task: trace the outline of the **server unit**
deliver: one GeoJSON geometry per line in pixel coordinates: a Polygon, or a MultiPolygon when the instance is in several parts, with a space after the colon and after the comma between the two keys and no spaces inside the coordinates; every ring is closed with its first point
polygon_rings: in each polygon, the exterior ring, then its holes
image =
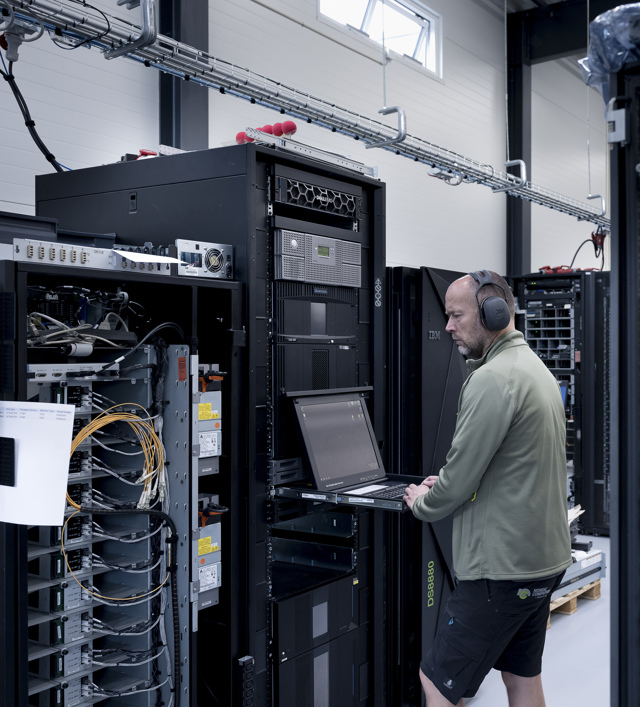
{"type": "Polygon", "coordinates": [[[517,324],[532,348],[545,363],[564,389],[567,424],[567,456],[569,472],[569,496],[586,511],[580,518],[582,532],[609,535],[610,515],[610,300],[609,272],[586,272],[558,275],[530,275],[514,278],[514,291],[518,304],[517,324]]]}
{"type": "MultiPolygon", "coordinates": [[[[213,693],[220,704],[249,705],[300,705],[301,691],[313,683],[328,705],[386,704],[387,667],[383,655],[386,591],[385,558],[372,544],[384,542],[384,519],[361,509],[339,511],[325,504],[273,497],[272,490],[280,483],[303,482],[302,453],[289,396],[291,392],[360,387],[369,389],[368,404],[378,444],[385,458],[385,352],[384,185],[378,181],[324,161],[308,159],[277,149],[250,144],[109,166],[37,178],[38,215],[57,218],[66,228],[117,233],[117,242],[166,245],[178,240],[226,244],[233,248],[233,273],[246,290],[247,355],[242,397],[235,402],[247,411],[243,427],[244,457],[232,483],[230,514],[239,520],[237,562],[226,571],[220,595],[220,609],[201,622],[199,654],[216,666],[213,693]],[[358,610],[345,631],[312,633],[312,644],[303,626],[320,620],[324,609],[309,609],[294,643],[278,621],[290,602],[304,607],[307,598],[325,590],[332,598],[348,588],[358,610]],[[284,651],[289,658],[283,663],[277,658],[284,651]]],[[[331,624],[331,599],[326,620],[331,624]]]]}

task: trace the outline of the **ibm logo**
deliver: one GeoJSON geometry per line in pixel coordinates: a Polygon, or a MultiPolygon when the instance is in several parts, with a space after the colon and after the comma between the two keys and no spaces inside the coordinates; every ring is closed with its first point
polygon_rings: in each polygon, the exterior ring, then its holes
{"type": "Polygon", "coordinates": [[[428,339],[431,340],[440,340],[441,336],[441,332],[438,330],[429,330],[428,333],[428,339]]]}

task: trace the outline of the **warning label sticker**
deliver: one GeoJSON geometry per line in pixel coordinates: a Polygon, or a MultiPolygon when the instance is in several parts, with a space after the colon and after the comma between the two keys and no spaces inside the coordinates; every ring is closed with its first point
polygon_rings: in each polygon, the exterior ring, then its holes
{"type": "Polygon", "coordinates": [[[219,455],[218,440],[218,432],[212,431],[214,432],[203,432],[199,433],[200,457],[207,457],[219,455]]]}

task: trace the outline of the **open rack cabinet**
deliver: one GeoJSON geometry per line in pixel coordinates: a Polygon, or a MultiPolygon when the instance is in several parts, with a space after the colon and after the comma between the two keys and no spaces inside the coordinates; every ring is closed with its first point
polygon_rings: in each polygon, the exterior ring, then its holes
{"type": "Polygon", "coordinates": [[[516,323],[531,347],[565,389],[565,408],[567,423],[568,496],[570,503],[580,504],[584,511],[579,521],[582,532],[597,535],[608,535],[611,521],[610,495],[611,477],[611,402],[610,398],[611,376],[611,301],[609,272],[585,271],[567,274],[531,274],[513,278],[514,290],[519,306],[516,323]]]}
{"type": "MultiPolygon", "coordinates": [[[[139,272],[123,276],[118,272],[0,261],[0,299],[2,303],[2,370],[0,396],[3,400],[64,403],[75,406],[73,437],[107,408],[146,419],[164,444],[165,498],[150,507],[164,511],[169,519],[137,510],[143,454],[130,425],[114,418],[81,442],[70,459],[68,494],[83,510],[68,507],[64,527],[0,524],[0,659],[5,674],[0,690],[0,702],[7,707],[68,707],[98,704],[142,706],[198,704],[197,674],[199,629],[203,618],[218,624],[217,640],[229,642],[229,621],[241,591],[230,558],[242,554],[243,519],[240,513],[219,513],[223,508],[241,508],[231,481],[243,463],[242,376],[244,333],[242,329],[242,286],[237,282],[188,280],[139,272]],[[91,332],[105,335],[79,357],[71,354],[58,336],[46,338],[55,328],[52,319],[69,328],[83,322],[102,327],[91,332]],[[132,352],[135,342],[166,321],[179,325],[164,327],[132,352]],[[125,353],[121,362],[104,367],[125,353]]],[[[230,659],[217,665],[216,680],[231,671],[230,659]]]]}
{"type": "Polygon", "coordinates": [[[371,387],[366,403],[382,458],[386,462],[386,361],[385,184],[356,169],[347,168],[328,157],[324,160],[252,143],[38,177],[36,183],[37,215],[56,219],[66,230],[115,234],[126,245],[173,245],[177,239],[212,241],[233,247],[235,276],[245,289],[246,346],[242,397],[233,400],[242,410],[243,462],[231,481],[234,490],[228,515],[243,519],[229,572],[223,560],[223,592],[230,572],[238,584],[226,615],[209,612],[200,616],[198,658],[206,683],[201,678],[203,704],[272,707],[297,707],[316,697],[330,707],[388,705],[394,667],[386,639],[396,618],[388,609],[388,552],[389,522],[384,513],[274,495],[276,487],[307,484],[294,413],[287,392],[371,387]]]}

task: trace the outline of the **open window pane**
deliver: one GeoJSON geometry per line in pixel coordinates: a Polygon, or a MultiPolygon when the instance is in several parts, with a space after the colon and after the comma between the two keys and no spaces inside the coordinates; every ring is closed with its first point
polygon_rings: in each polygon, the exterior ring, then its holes
{"type": "Polygon", "coordinates": [[[352,26],[360,30],[369,0],[320,0],[319,7],[321,13],[342,24],[352,26]]]}
{"type": "MultiPolygon", "coordinates": [[[[320,14],[345,27],[360,30],[372,41],[379,45],[384,44],[386,49],[416,62],[441,77],[441,17],[432,11],[420,0],[317,0],[320,14]]],[[[359,41],[365,41],[363,35],[359,35],[359,41]]]]}
{"type": "MultiPolygon", "coordinates": [[[[394,8],[389,3],[383,6],[381,2],[377,2],[371,19],[369,27],[365,29],[373,40],[382,44],[384,29],[384,43],[386,47],[402,55],[403,54],[413,57],[423,24],[422,25],[394,8]]],[[[424,64],[424,55],[416,58],[424,64]]]]}

